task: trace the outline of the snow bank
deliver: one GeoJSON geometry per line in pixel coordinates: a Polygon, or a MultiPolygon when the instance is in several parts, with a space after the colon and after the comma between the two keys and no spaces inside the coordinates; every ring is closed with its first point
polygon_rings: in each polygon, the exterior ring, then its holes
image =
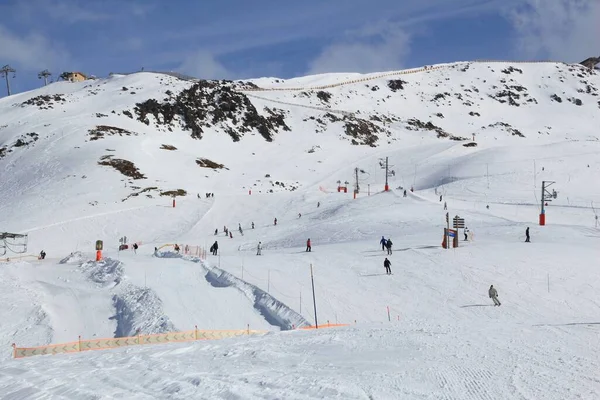
{"type": "Polygon", "coordinates": [[[261,289],[238,278],[230,273],[215,267],[212,268],[202,261],[194,258],[193,261],[199,262],[206,271],[205,279],[214,287],[234,287],[244,294],[253,304],[254,308],[259,311],[264,318],[272,325],[278,327],[282,330],[290,330],[298,327],[309,326],[310,324],[306,319],[283,303],[261,289]]]}
{"type": "Polygon", "coordinates": [[[116,315],[110,318],[116,320],[117,326],[115,333],[115,337],[125,337],[135,335],[139,333],[150,334],[171,332],[177,330],[168,317],[163,313],[162,302],[155,292],[150,289],[137,287],[129,283],[121,292],[113,296],[113,304],[116,310],[116,315]]]}

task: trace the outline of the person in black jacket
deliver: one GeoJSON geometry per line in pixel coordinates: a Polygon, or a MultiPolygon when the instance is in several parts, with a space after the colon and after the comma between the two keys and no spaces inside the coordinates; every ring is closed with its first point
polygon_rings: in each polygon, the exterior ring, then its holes
{"type": "Polygon", "coordinates": [[[391,239],[388,238],[386,242],[387,254],[390,255],[392,254],[392,247],[393,243],[392,243],[391,239]]]}
{"type": "Polygon", "coordinates": [[[390,275],[392,274],[391,269],[391,262],[386,258],[385,257],[384,266],[386,270],[386,274],[390,275]]]}
{"type": "Polygon", "coordinates": [[[216,256],[218,251],[218,243],[216,240],[212,247],[212,254],[216,256]]]}
{"type": "Polygon", "coordinates": [[[529,226],[528,228],[527,226],[526,230],[525,235],[526,233],[526,238],[525,242],[530,242],[529,226]]]}

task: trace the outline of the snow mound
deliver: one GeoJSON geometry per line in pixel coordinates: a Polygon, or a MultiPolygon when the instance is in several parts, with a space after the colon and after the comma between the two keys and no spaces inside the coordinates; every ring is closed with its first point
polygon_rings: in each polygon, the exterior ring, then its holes
{"type": "Polygon", "coordinates": [[[122,280],[124,273],[123,265],[120,261],[108,258],[106,258],[98,262],[92,261],[85,262],[80,265],[80,269],[84,272],[91,281],[101,284],[105,286],[111,283],[118,285],[122,280]]]}
{"type": "Polygon", "coordinates": [[[123,291],[113,296],[113,304],[117,313],[111,319],[116,320],[117,324],[115,332],[115,337],[122,337],[133,336],[139,333],[148,334],[153,334],[171,332],[177,330],[168,317],[164,314],[163,309],[162,302],[155,292],[150,289],[137,287],[133,285],[127,285],[123,291]]]}

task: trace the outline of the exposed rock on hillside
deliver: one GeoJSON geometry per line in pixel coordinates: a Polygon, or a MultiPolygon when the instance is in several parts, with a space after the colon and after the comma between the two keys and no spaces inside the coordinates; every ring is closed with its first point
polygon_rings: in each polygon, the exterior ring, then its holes
{"type": "Polygon", "coordinates": [[[256,108],[244,94],[233,90],[232,82],[222,81],[199,81],[176,96],[174,100],[169,99],[163,102],[152,99],[136,104],[135,111],[138,120],[148,125],[150,124],[149,116],[154,116],[154,124],[158,126],[162,125],[172,128],[178,124],[185,130],[190,130],[192,138],[201,139],[205,128],[213,126],[218,126],[230,135],[234,141],[238,141],[242,135],[255,129],[268,141],[273,141],[273,135],[281,129],[290,130],[285,121],[285,113],[280,110],[265,108],[266,116],[259,113],[256,108]]]}
{"type": "Polygon", "coordinates": [[[101,161],[98,162],[99,165],[112,167],[126,176],[135,179],[144,179],[146,178],[132,162],[127,160],[115,158],[111,155],[106,155],[101,157],[101,161]]]}
{"type": "Polygon", "coordinates": [[[93,141],[101,139],[105,136],[111,136],[115,135],[124,136],[130,136],[132,135],[137,136],[137,134],[121,128],[112,126],[103,125],[99,125],[94,128],[89,130],[90,141],[93,141]]]}
{"type": "Polygon", "coordinates": [[[54,104],[67,102],[63,94],[56,94],[52,95],[40,95],[32,98],[20,104],[23,107],[29,105],[37,106],[41,109],[52,109],[54,104]]]}

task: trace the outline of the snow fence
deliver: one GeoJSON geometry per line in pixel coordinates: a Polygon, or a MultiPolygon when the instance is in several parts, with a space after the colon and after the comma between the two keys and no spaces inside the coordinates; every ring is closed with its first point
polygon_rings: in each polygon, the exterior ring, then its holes
{"type": "MultiPolygon", "coordinates": [[[[261,335],[268,333],[270,331],[244,329],[246,330],[200,330],[196,326],[194,330],[178,332],[172,332],[161,334],[143,335],[139,335],[127,337],[89,340],[79,337],[78,341],[34,347],[18,347],[13,343],[13,358],[23,358],[41,355],[53,355],[67,353],[73,353],[97,350],[104,350],[128,346],[187,342],[205,340],[214,340],[246,336],[261,335]]],[[[319,325],[318,329],[349,326],[346,324],[326,324],[324,325],[319,325]]],[[[310,326],[298,328],[302,330],[315,329],[317,327],[310,326]]]]}

